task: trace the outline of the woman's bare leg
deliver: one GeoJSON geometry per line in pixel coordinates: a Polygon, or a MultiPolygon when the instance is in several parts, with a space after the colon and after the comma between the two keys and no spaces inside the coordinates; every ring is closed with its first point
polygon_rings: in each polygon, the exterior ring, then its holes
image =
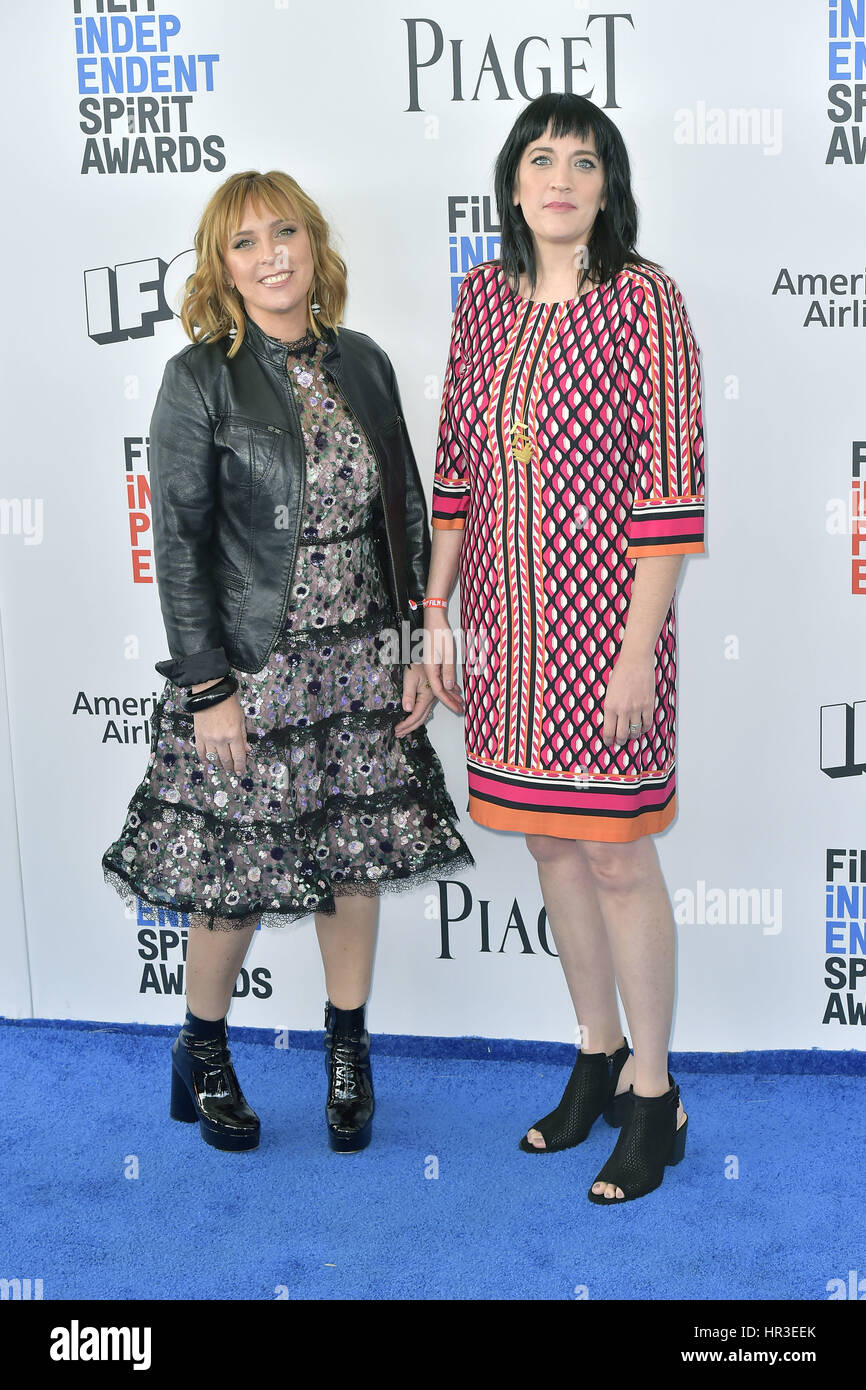
{"type": "Polygon", "coordinates": [[[644,1096],[657,1096],[667,1091],[667,1059],[673,1012],[675,959],[675,929],[670,901],[651,836],[620,845],[586,841],[583,847],[606,928],[618,984],[632,1036],[635,1071],[634,1080],[635,1092],[644,1096]]]}
{"type": "Polygon", "coordinates": [[[315,913],[315,923],[324,968],[327,996],[335,1007],[344,1010],[354,1009],[366,1003],[369,996],[378,931],[379,897],[356,894],[335,895],[337,910],[335,915],[315,913]]]}
{"type": "MultiPolygon", "coordinates": [[[[596,894],[594,879],[579,842],[551,836],[526,835],[527,845],[536,861],[545,909],[580,1028],[580,1047],[587,1052],[612,1052],[622,1045],[623,1033],[616,994],[614,971],[605,925],[596,894]]],[[[530,1129],[526,1138],[537,1148],[545,1148],[545,1142],[539,1131],[530,1129]]]]}
{"type": "MultiPolygon", "coordinates": [[[[583,848],[594,879],[596,891],[606,927],[617,980],[629,1026],[634,1054],[632,1084],[637,1095],[648,1097],[663,1095],[669,1088],[667,1062],[673,1011],[675,979],[675,928],[671,905],[652,838],[647,836],[625,844],[585,842],[583,848]]],[[[619,1188],[609,1183],[595,1183],[592,1190],[611,1198],[624,1196],[619,1188]]],[[[681,1103],[678,1110],[678,1126],[686,1119],[681,1103]]]]}
{"type": "MultiPolygon", "coordinates": [[[[316,928],[324,966],[328,997],[337,1008],[350,1009],[366,1002],[369,994],[377,936],[379,900],[378,896],[347,895],[336,898],[336,915],[315,914],[316,928]]],[[[209,930],[202,914],[191,914],[186,966],[187,1004],[192,1013],[203,1019],[218,1020],[227,1014],[235,984],[261,913],[256,913],[230,930],[209,930]]]]}
{"type": "MultiPolygon", "coordinates": [[[[634,1051],[620,1074],[618,1093],[633,1084],[637,1095],[662,1095],[667,1089],[667,1056],[673,1009],[675,932],[671,907],[653,842],[648,836],[627,844],[573,841],[544,836],[527,836],[527,843],[539,865],[539,878],[548,916],[581,1029],[584,1050],[612,1052],[623,1040],[614,990],[614,978],[619,985],[634,1051]]],[[[537,1148],[545,1147],[542,1137],[533,1129],[528,1137],[537,1148]]],[[[604,1194],[623,1196],[620,1190],[607,1183],[604,1194]]],[[[678,1123],[685,1119],[680,1105],[678,1123]]]]}
{"type": "MultiPolygon", "coordinates": [[[[207,918],[202,914],[191,914],[186,957],[186,989],[187,1005],[191,1013],[204,1020],[219,1020],[227,1015],[236,981],[249,947],[252,936],[261,917],[261,911],[244,919],[230,930],[211,930],[204,924],[207,918]]],[[[217,922],[225,921],[216,917],[217,922]]]]}

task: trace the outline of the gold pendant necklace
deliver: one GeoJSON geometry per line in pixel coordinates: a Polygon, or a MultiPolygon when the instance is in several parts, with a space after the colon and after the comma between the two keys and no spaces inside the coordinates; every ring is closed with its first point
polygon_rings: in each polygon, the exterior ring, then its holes
{"type": "Polygon", "coordinates": [[[533,450],[529,427],[524,421],[515,419],[511,429],[512,443],[512,453],[523,464],[529,463],[533,456],[533,450]]]}

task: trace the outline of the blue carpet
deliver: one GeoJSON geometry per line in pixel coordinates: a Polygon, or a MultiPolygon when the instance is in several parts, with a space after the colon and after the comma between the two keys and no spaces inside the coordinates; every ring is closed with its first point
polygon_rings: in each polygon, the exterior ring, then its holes
{"type": "Polygon", "coordinates": [[[229,1028],[233,1055],[245,1093],[262,1120],[262,1146],[246,1155],[217,1152],[201,1141],[197,1127],[168,1119],[169,1047],[176,1027],[0,1020],[0,1051],[7,1118],[0,1141],[0,1276],[43,1280],[43,1299],[535,1299],[827,1299],[828,1281],[866,1273],[866,1241],[846,1177],[866,1138],[863,1098],[866,1053],[675,1054],[670,1061],[690,1117],[687,1156],[654,1194],[611,1212],[588,1204],[585,1194],[617,1136],[600,1120],[584,1145],[563,1154],[534,1157],[517,1150],[520,1132],[557,1102],[574,1058],[571,1046],[476,1039],[373,1038],[377,1109],[372,1147],[357,1155],[333,1155],[325,1142],[321,1034],[290,1033],[288,1050],[274,1048],[272,1032],[229,1028]],[[139,1177],[125,1177],[136,1158],[139,1177]]]}

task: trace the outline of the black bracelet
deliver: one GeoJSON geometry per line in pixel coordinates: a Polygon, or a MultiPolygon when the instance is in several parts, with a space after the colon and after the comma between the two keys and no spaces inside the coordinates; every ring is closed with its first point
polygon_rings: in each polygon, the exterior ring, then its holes
{"type": "Polygon", "coordinates": [[[236,692],[238,688],[238,681],[229,673],[222,677],[218,682],[204,690],[195,693],[190,689],[180,702],[183,709],[187,712],[194,713],[211,707],[221,702],[236,692]]]}

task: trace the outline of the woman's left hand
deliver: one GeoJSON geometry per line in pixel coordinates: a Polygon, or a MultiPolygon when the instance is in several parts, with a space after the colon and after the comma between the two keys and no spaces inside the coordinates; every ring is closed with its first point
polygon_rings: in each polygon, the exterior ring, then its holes
{"type": "Polygon", "coordinates": [[[604,704],[603,742],[608,746],[615,742],[619,746],[641,737],[652,726],[655,700],[655,655],[647,657],[624,656],[621,652],[615,663],[607,688],[604,704]],[[639,733],[634,732],[629,725],[640,725],[639,733]]]}
{"type": "Polygon", "coordinates": [[[404,709],[410,712],[407,718],[394,726],[394,733],[399,737],[419,727],[425,720],[430,711],[435,698],[426,676],[422,662],[404,668],[402,705],[404,709]]]}

